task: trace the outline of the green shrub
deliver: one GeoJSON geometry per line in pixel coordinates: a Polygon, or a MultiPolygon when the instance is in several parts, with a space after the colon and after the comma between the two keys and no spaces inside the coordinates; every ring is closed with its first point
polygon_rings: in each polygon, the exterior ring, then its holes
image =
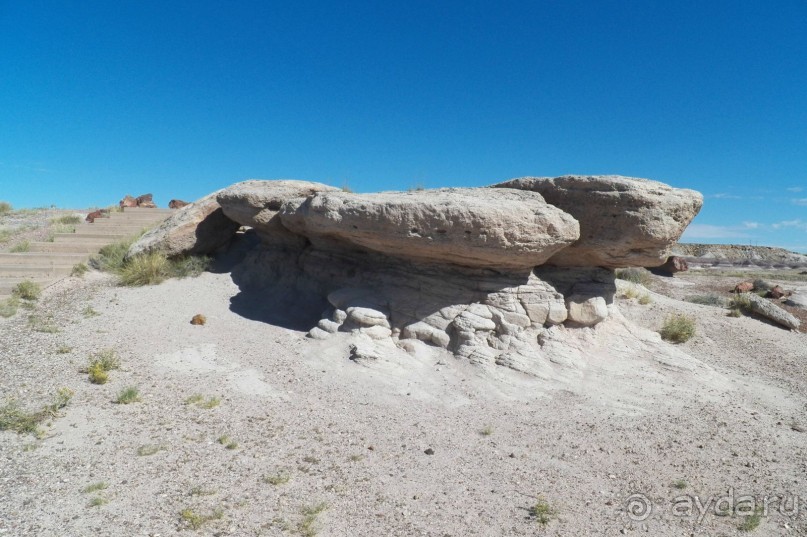
{"type": "Polygon", "coordinates": [[[41,295],[41,286],[37,283],[30,280],[26,280],[21,282],[15,286],[12,292],[13,296],[27,300],[37,300],[41,295]]]}
{"type": "Polygon", "coordinates": [[[639,298],[638,303],[641,305],[648,305],[652,303],[653,301],[649,294],[644,294],[639,298]]]}
{"type": "Polygon", "coordinates": [[[557,510],[548,503],[548,502],[541,498],[539,498],[536,504],[529,508],[529,516],[542,525],[548,524],[551,520],[557,516],[557,510]]]}
{"type": "Polygon", "coordinates": [[[663,339],[676,343],[682,343],[687,341],[693,337],[695,333],[695,319],[689,316],[681,314],[677,314],[671,316],[666,319],[660,333],[663,339]]]}
{"type": "Polygon", "coordinates": [[[0,215],[4,215],[9,213],[12,212],[13,208],[11,204],[7,202],[3,201],[0,201],[0,215]]]}
{"type": "Polygon", "coordinates": [[[25,253],[30,251],[30,241],[24,240],[19,243],[13,246],[9,251],[11,253],[25,253]]]}
{"type": "Polygon", "coordinates": [[[120,365],[120,361],[116,352],[112,349],[106,349],[91,356],[86,371],[88,374],[90,382],[94,384],[103,384],[107,382],[109,377],[108,372],[112,370],[119,369],[120,365]]]}
{"type": "Polygon", "coordinates": [[[99,363],[94,363],[89,366],[88,371],[88,377],[91,383],[96,384],[104,384],[108,381],[109,377],[108,373],[99,363]]]}
{"type": "Polygon", "coordinates": [[[92,257],[90,261],[90,265],[99,270],[107,272],[118,273],[122,270],[125,265],[125,257],[129,248],[138,237],[133,236],[102,247],[97,255],[92,257]]]}
{"type": "Polygon", "coordinates": [[[131,386],[123,389],[118,395],[115,401],[118,404],[128,404],[141,401],[140,400],[138,387],[131,386]]]}
{"type": "Polygon", "coordinates": [[[0,229],[0,244],[3,244],[9,241],[11,237],[12,233],[10,230],[6,229],[0,229]]]}
{"type": "Polygon", "coordinates": [[[646,287],[649,286],[652,281],[652,276],[650,272],[643,268],[631,267],[616,270],[616,277],[623,280],[642,285],[646,287]]]}

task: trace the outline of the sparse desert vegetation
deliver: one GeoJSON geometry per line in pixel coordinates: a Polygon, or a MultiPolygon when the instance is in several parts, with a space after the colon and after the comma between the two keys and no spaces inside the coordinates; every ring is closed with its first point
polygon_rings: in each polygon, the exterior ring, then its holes
{"type": "Polygon", "coordinates": [[[123,388],[114,401],[118,404],[129,404],[141,401],[140,396],[138,388],[133,386],[123,388]]]}
{"type": "Polygon", "coordinates": [[[37,300],[41,295],[41,287],[37,283],[30,280],[21,282],[13,289],[12,294],[19,298],[27,300],[37,300]]]}
{"type": "Polygon", "coordinates": [[[26,411],[17,399],[9,399],[0,406],[0,431],[9,430],[21,434],[26,433],[41,434],[40,425],[46,420],[56,417],[61,409],[67,406],[74,394],[72,390],[65,388],[59,388],[56,393],[51,403],[36,411],[26,411]]]}
{"type": "Polygon", "coordinates": [[[207,513],[201,513],[191,508],[185,508],[180,513],[180,519],[191,529],[196,530],[200,529],[209,522],[222,519],[224,512],[220,508],[207,513]]]}
{"type": "Polygon", "coordinates": [[[618,269],[615,273],[617,278],[647,287],[649,287],[652,281],[652,275],[648,270],[643,268],[632,267],[630,268],[618,269]]]}
{"type": "Polygon", "coordinates": [[[695,335],[696,325],[694,317],[682,314],[675,314],[666,318],[660,332],[663,339],[676,343],[683,343],[689,340],[695,335]]]}
{"type": "Polygon", "coordinates": [[[544,498],[539,498],[529,509],[529,516],[542,526],[548,524],[557,517],[557,509],[552,506],[544,498]]]}
{"type": "Polygon", "coordinates": [[[196,277],[207,269],[210,263],[210,258],[203,256],[186,256],[169,259],[164,253],[157,251],[136,255],[127,259],[126,255],[130,247],[137,237],[131,237],[100,249],[99,255],[92,258],[91,263],[97,269],[117,274],[121,285],[128,286],[138,286],[159,284],[169,278],[177,278],[196,277]]]}
{"type": "MultiPolygon", "coordinates": [[[[395,346],[379,353],[376,361],[359,366],[345,357],[338,346],[310,340],[283,327],[252,319],[258,310],[243,309],[231,276],[206,272],[198,280],[169,280],[157,288],[116,287],[118,272],[67,280],[68,293],[51,287],[35,301],[12,297],[9,309],[31,310],[0,320],[23,337],[0,333],[13,358],[3,365],[4,385],[16,397],[3,402],[4,436],[0,455],[23,468],[51,468],[41,484],[24,485],[46,498],[47,486],[69,490],[61,510],[82,514],[64,523],[65,533],[86,534],[123,508],[151,524],[131,531],[312,535],[364,535],[432,530],[461,535],[470,527],[503,535],[615,533],[631,525],[621,505],[641,480],[665,498],[709,490],[730,470],[744,490],[769,489],[793,473],[796,462],[769,463],[764,454],[795,448],[804,434],[798,417],[781,408],[768,413],[747,397],[715,380],[724,377],[752,385],[755,394],[773,384],[799,400],[799,377],[786,374],[799,359],[784,349],[800,336],[761,322],[755,314],[739,319],[725,317],[730,307],[741,307],[744,297],[730,292],[736,282],[692,274],[665,279],[639,271],[638,282],[620,280],[614,303],[635,332],[658,330],[673,314],[692,317],[698,337],[669,355],[670,344],[647,338],[639,352],[601,327],[576,341],[580,351],[602,346],[608,357],[580,355],[562,366],[548,361],[538,377],[492,365],[506,382],[485,377],[482,369],[458,358],[421,358],[419,352],[439,353],[431,345],[397,357],[395,346]],[[77,393],[69,406],[41,413],[51,385],[74,382],[77,393]],[[577,371],[574,360],[583,360],[591,374],[584,387],[555,375],[560,370],[577,371]],[[669,461],[670,450],[701,465],[696,478],[669,461]],[[56,468],[48,458],[54,451],[90,462],[74,467],[56,468]],[[726,416],[714,408],[715,400],[754,409],[754,419],[741,412],[726,416]],[[570,486],[584,498],[602,498],[602,513],[569,496],[570,486]],[[199,310],[211,321],[202,328],[187,325],[199,310]],[[352,508],[358,499],[375,508],[366,516],[352,508]],[[714,378],[697,364],[702,361],[718,372],[714,378]],[[767,472],[752,476],[745,463],[767,472]]],[[[702,531],[728,534],[787,523],[800,530],[799,521],[726,512],[705,519],[702,531]]],[[[649,534],[671,536],[681,529],[661,516],[646,520],[649,534]]],[[[14,515],[32,524],[34,507],[14,515]]],[[[17,487],[10,495],[19,506],[25,499],[17,487]]],[[[551,330],[546,335],[546,349],[557,343],[551,330]]]]}
{"type": "Polygon", "coordinates": [[[120,368],[120,360],[115,350],[111,349],[106,349],[90,356],[87,367],[85,370],[91,383],[96,384],[105,384],[109,379],[109,372],[120,368]]]}

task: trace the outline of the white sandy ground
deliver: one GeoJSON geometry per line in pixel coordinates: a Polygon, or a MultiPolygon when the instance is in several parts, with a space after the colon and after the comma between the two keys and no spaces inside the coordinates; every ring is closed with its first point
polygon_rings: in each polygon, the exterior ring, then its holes
{"type": "Polygon", "coordinates": [[[45,404],[60,385],[76,391],[71,404],[46,427],[46,438],[0,432],[0,535],[40,536],[301,535],[302,509],[324,502],[327,506],[314,525],[322,536],[646,535],[651,536],[740,535],[741,516],[717,516],[713,503],[701,518],[681,497],[696,494],[701,503],[749,494],[770,500],[769,511],[753,535],[807,535],[807,432],[807,356],[807,338],[749,318],[728,318],[722,309],[691,304],[651,293],[654,303],[642,307],[636,300],[619,299],[610,319],[595,329],[556,330],[543,351],[554,358],[536,379],[501,367],[486,371],[424,346],[414,356],[390,347],[377,363],[359,364],[348,360],[349,335],[323,342],[308,340],[303,334],[242,317],[230,310],[230,298],[240,292],[227,274],[214,274],[142,288],[115,288],[107,276],[90,272],[84,280],[70,279],[47,291],[34,313],[51,319],[62,330],[54,334],[36,332],[27,325],[27,311],[0,321],[0,402],[13,395],[31,409],[45,404]],[[79,371],[91,353],[107,348],[117,349],[124,364],[104,386],[93,385],[79,371]],[[655,331],[672,311],[696,315],[699,334],[679,347],[660,341],[655,331]],[[202,515],[221,509],[222,517],[192,531],[179,515],[187,507],[202,515]],[[539,524],[528,512],[539,496],[557,512],[547,525],[539,524]],[[120,406],[112,400],[125,386],[138,386],[143,402],[120,406]],[[221,404],[209,410],[184,403],[191,394],[221,397],[221,404]],[[647,517],[628,515],[629,498],[654,504],[647,517]],[[136,449],[147,444],[165,448],[152,455],[139,456],[136,449]],[[102,480],[108,489],[90,495],[80,490],[102,480]],[[225,433],[239,444],[231,451],[216,441],[225,433]],[[289,475],[287,484],[270,485],[263,476],[289,475]],[[188,324],[197,312],[208,317],[205,327],[188,324]],[[109,500],[102,506],[88,505],[94,496],[109,500]],[[55,352],[64,344],[73,348],[67,355],[55,352]],[[101,315],[85,317],[87,305],[101,315]]]}

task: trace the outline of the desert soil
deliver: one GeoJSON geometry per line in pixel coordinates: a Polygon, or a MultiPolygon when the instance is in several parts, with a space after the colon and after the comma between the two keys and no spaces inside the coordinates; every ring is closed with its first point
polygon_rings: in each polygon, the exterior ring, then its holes
{"type": "Polygon", "coordinates": [[[493,373],[436,351],[411,355],[391,349],[389,359],[374,364],[349,361],[349,334],[323,342],[308,340],[305,334],[243,317],[232,310],[230,300],[240,292],[227,273],[214,273],[143,288],[116,287],[111,276],[91,271],[83,279],[69,278],[48,289],[33,309],[0,321],[0,403],[12,397],[31,410],[44,406],[60,386],[76,392],[59,416],[45,424],[43,437],[0,431],[0,535],[28,536],[303,535],[342,536],[479,536],[742,535],[751,496],[757,508],[768,501],[755,535],[807,535],[807,337],[748,317],[728,318],[724,309],[680,301],[684,295],[724,283],[694,275],[652,280],[649,305],[619,297],[608,322],[564,334],[585,358],[562,377],[533,378],[498,366],[493,373]],[[673,312],[695,316],[697,335],[685,344],[671,345],[650,334],[673,312]],[[104,385],[91,384],[83,370],[90,356],[107,348],[117,352],[123,364],[104,385]],[[125,405],[114,402],[120,390],[137,386],[141,401],[125,405]],[[638,359],[631,336],[634,332],[651,341],[638,359]],[[99,481],[108,486],[97,492],[81,492],[99,481]],[[204,314],[206,325],[190,325],[193,315],[204,314]],[[55,333],[36,331],[49,324],[59,328],[55,333]],[[739,513],[724,510],[730,497],[739,513]],[[537,504],[545,509],[546,521],[533,510],[537,504]]]}

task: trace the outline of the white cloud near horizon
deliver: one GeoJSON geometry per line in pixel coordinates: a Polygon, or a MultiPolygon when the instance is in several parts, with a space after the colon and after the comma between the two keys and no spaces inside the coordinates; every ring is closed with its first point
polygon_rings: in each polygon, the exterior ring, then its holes
{"type": "Polygon", "coordinates": [[[748,229],[753,229],[755,228],[732,226],[724,226],[704,224],[690,224],[684,232],[680,240],[685,241],[695,239],[720,239],[743,238],[748,238],[752,237],[745,231],[748,229]]]}
{"type": "Polygon", "coordinates": [[[785,189],[789,192],[796,193],[801,192],[804,190],[803,187],[790,187],[785,189]]]}
{"type": "Polygon", "coordinates": [[[770,225],[775,230],[788,228],[795,229],[799,229],[807,231],[807,222],[800,219],[795,219],[791,220],[781,221],[770,225]]]}
{"type": "Polygon", "coordinates": [[[807,198],[795,198],[790,201],[794,204],[801,206],[807,206],[807,198]]]}

